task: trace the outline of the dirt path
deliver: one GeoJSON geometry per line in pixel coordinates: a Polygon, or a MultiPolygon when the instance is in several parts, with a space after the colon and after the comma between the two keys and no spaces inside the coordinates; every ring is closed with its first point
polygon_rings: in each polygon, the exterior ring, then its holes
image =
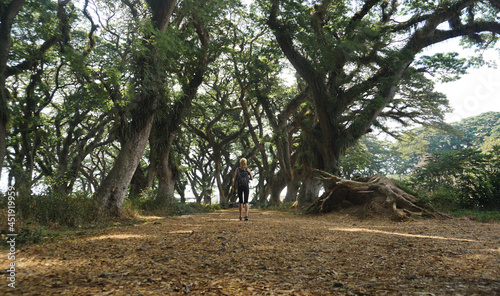
{"type": "MultiPolygon", "coordinates": [[[[427,220],[399,223],[387,221],[362,221],[339,214],[311,217],[251,210],[250,222],[238,221],[236,209],[213,213],[160,219],[140,225],[105,229],[92,235],[75,236],[64,241],[21,248],[16,259],[16,289],[12,290],[3,278],[0,288],[1,295],[211,295],[477,295],[500,295],[500,224],[481,224],[466,219],[444,220],[427,220]]],[[[5,250],[1,255],[2,270],[6,268],[9,263],[5,250]]]]}

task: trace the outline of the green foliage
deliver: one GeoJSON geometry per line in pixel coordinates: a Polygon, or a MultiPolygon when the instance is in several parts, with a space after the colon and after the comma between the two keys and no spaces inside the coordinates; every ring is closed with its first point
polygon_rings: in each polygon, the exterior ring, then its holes
{"type": "Polygon", "coordinates": [[[409,167],[415,167],[425,156],[430,154],[448,152],[465,148],[469,148],[473,147],[477,148],[486,147],[492,147],[500,137],[499,129],[500,125],[500,112],[488,112],[480,115],[464,119],[448,126],[417,128],[409,131],[402,135],[396,145],[397,152],[400,153],[403,162],[409,167]]]}
{"type": "Polygon", "coordinates": [[[177,215],[186,215],[200,213],[209,213],[217,211],[222,210],[222,206],[219,204],[213,204],[191,203],[177,203],[177,201],[174,205],[175,209],[174,213],[177,215]]]}
{"type": "Polygon", "coordinates": [[[423,67],[421,70],[428,72],[430,74],[438,76],[441,82],[449,82],[454,81],[458,79],[463,75],[467,73],[467,70],[470,66],[467,59],[463,58],[458,58],[459,54],[454,52],[449,53],[438,53],[432,56],[423,56],[416,64],[423,67]]]}
{"type": "Polygon", "coordinates": [[[371,176],[376,174],[389,175],[401,175],[409,173],[413,169],[413,165],[411,161],[404,159],[404,154],[397,150],[400,144],[384,140],[381,140],[374,136],[370,135],[366,135],[353,147],[347,149],[345,156],[341,158],[340,163],[341,173],[345,178],[350,178],[355,175],[366,176],[371,176]]]}
{"type": "Polygon", "coordinates": [[[375,173],[390,174],[396,174],[401,181],[397,183],[411,194],[419,197],[421,201],[441,210],[460,215],[462,210],[468,210],[480,213],[487,210],[500,209],[500,151],[500,139],[496,133],[498,126],[500,113],[489,112],[463,120],[453,125],[453,129],[446,131],[427,128],[420,128],[413,131],[412,135],[407,134],[395,143],[379,140],[374,137],[366,136],[362,139],[357,149],[349,149],[341,163],[342,171],[347,178],[355,174],[364,175],[371,175],[375,173]],[[356,167],[351,173],[346,175],[349,167],[356,167]]]}
{"type": "Polygon", "coordinates": [[[130,200],[131,199],[126,200],[125,208],[126,207],[137,210],[143,213],[149,213],[162,216],[166,216],[185,215],[199,213],[207,213],[216,211],[222,209],[221,205],[217,204],[189,203],[181,203],[177,200],[172,203],[164,203],[159,201],[156,190],[152,189],[148,189],[137,198],[130,200]]]}
{"type": "Polygon", "coordinates": [[[257,208],[259,208],[263,210],[267,210],[284,211],[288,211],[292,210],[295,204],[295,202],[283,202],[278,205],[274,206],[270,206],[262,205],[257,208]]]}
{"type": "MultiPolygon", "coordinates": [[[[28,196],[19,194],[16,200],[16,218],[26,223],[30,221],[39,225],[53,227],[78,227],[99,221],[98,210],[94,203],[94,200],[85,194],[62,195],[48,192],[50,193],[28,196]]],[[[2,202],[1,208],[6,208],[6,204],[2,202]]],[[[3,201],[7,199],[2,198],[3,201]]]]}
{"type": "Polygon", "coordinates": [[[422,202],[442,211],[450,212],[459,208],[461,208],[460,204],[460,200],[458,197],[458,190],[452,187],[446,185],[438,186],[431,192],[427,190],[423,190],[417,186],[413,185],[418,193],[418,195],[422,202]]]}
{"type": "MultiPolygon", "coordinates": [[[[485,137],[490,137],[489,143],[482,146],[484,155],[491,152],[500,134],[499,117],[494,114],[458,128],[456,134],[421,133],[403,149],[395,144],[365,138],[357,145],[353,145],[371,126],[384,130],[385,119],[395,120],[403,124],[440,124],[447,109],[447,98],[433,90],[434,84],[427,74],[437,75],[443,81],[454,80],[472,66],[482,64],[481,58],[465,60],[453,53],[422,57],[418,62],[413,61],[414,53],[401,50],[417,30],[433,24],[427,17],[440,9],[449,8],[451,1],[348,1],[280,1],[278,20],[282,35],[273,36],[268,20],[273,1],[254,1],[248,12],[239,0],[178,1],[166,32],[160,32],[151,21],[150,4],[162,1],[125,1],[107,0],[91,2],[86,15],[70,0],[65,6],[52,0],[27,0],[12,29],[12,44],[7,65],[6,90],[10,98],[7,107],[12,115],[8,128],[6,165],[9,170],[9,180],[28,196],[32,188],[42,186],[51,193],[24,198],[21,214],[42,224],[77,225],[93,220],[91,199],[71,193],[77,190],[93,193],[109,171],[124,142],[133,130],[153,114],[161,127],[151,139],[168,138],[177,132],[173,153],[176,164],[186,166],[184,183],[189,182],[198,199],[211,198],[215,179],[222,193],[227,193],[234,165],[242,155],[250,158],[259,182],[258,191],[264,197],[275,173],[287,167],[290,175],[300,176],[304,167],[321,168],[325,159],[335,159],[350,146],[340,164],[343,175],[384,173],[408,173],[421,156],[446,148],[446,151],[479,146],[485,137]],[[281,73],[290,65],[282,61],[291,54],[301,55],[288,61],[299,69],[309,69],[293,87],[284,88],[281,73]],[[277,45],[280,38],[289,36],[293,50],[285,53],[283,44],[277,45]],[[95,32],[90,29],[91,18],[100,25],[95,32]],[[204,78],[199,90],[189,86],[204,78]],[[320,154],[335,150],[334,158],[320,154]],[[298,92],[303,96],[293,105],[298,92]],[[183,127],[181,135],[175,127],[183,127]]],[[[203,210],[196,205],[162,204],[155,191],[149,190],[141,197],[126,202],[128,208],[172,214],[203,210]]],[[[487,183],[479,185],[486,177],[473,169],[464,175],[458,171],[449,178],[461,176],[463,192],[485,196],[498,188],[498,180],[489,174],[487,183]]],[[[477,12],[477,19],[497,21],[495,11],[481,2],[455,13],[468,22],[477,12]]],[[[141,161],[145,176],[158,168],[153,151],[166,143],[153,141],[141,161]]],[[[443,186],[457,186],[449,180],[443,186]]]]}
{"type": "Polygon", "coordinates": [[[42,239],[45,234],[44,227],[40,226],[35,229],[25,228],[21,228],[16,239],[16,243],[19,243],[19,245],[29,244],[33,243],[35,244],[41,242],[42,239]]]}
{"type": "Polygon", "coordinates": [[[496,223],[500,222],[500,211],[496,210],[497,211],[480,210],[460,209],[456,209],[451,211],[451,215],[458,217],[468,217],[479,222],[483,222],[487,223],[496,222],[496,223]]]}
{"type": "Polygon", "coordinates": [[[435,153],[428,157],[425,165],[417,170],[414,176],[417,188],[428,190],[433,194],[431,199],[457,206],[472,209],[500,209],[500,191],[498,190],[500,170],[500,162],[498,156],[495,151],[491,154],[483,154],[479,150],[472,148],[468,148],[442,153],[435,153]]]}
{"type": "Polygon", "coordinates": [[[358,174],[370,165],[373,158],[373,154],[369,151],[364,143],[359,143],[348,149],[345,155],[341,158],[340,163],[340,170],[345,177],[348,178],[354,175],[354,174],[358,174]]]}
{"type": "Polygon", "coordinates": [[[23,6],[23,8],[18,15],[16,21],[13,25],[12,31],[13,39],[13,44],[11,50],[11,61],[18,62],[25,60],[33,59],[33,54],[37,52],[41,40],[44,41],[56,36],[56,35],[60,33],[58,29],[57,8],[57,3],[50,0],[28,0],[23,6]]]}

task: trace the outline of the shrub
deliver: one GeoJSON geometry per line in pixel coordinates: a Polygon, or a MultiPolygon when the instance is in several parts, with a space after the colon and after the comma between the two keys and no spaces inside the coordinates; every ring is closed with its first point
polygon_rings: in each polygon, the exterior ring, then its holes
{"type": "Polygon", "coordinates": [[[418,169],[414,176],[414,183],[416,188],[421,192],[428,192],[430,201],[448,207],[458,207],[470,209],[500,209],[500,193],[498,189],[500,184],[500,163],[499,158],[491,154],[485,154],[474,148],[467,148],[444,153],[436,153],[427,159],[427,164],[423,167],[418,169]]]}
{"type": "Polygon", "coordinates": [[[127,205],[144,212],[162,216],[185,215],[199,213],[213,212],[222,209],[221,205],[217,204],[182,203],[177,201],[171,202],[164,202],[170,200],[167,198],[159,199],[155,190],[153,189],[149,189],[144,192],[138,197],[132,200],[127,200],[125,205],[127,205]]]}
{"type": "MultiPolygon", "coordinates": [[[[91,223],[98,219],[97,215],[98,211],[94,203],[93,199],[83,194],[76,194],[68,195],[49,193],[44,194],[27,196],[20,195],[16,197],[16,220],[26,222],[31,221],[41,225],[53,227],[61,226],[66,227],[76,227],[87,223],[91,223]]],[[[6,208],[6,204],[2,204],[2,208],[6,208]]]]}

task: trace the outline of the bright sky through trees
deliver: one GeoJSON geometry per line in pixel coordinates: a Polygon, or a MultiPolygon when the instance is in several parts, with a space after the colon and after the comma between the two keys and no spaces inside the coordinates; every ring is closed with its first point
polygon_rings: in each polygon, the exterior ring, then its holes
{"type": "MultiPolygon", "coordinates": [[[[456,81],[447,83],[436,83],[436,90],[445,94],[450,102],[450,106],[453,108],[453,112],[446,115],[446,122],[450,123],[458,121],[465,118],[478,115],[485,112],[492,111],[498,112],[500,109],[500,81],[499,69],[484,66],[478,69],[470,69],[468,74],[456,81]]],[[[473,55],[472,51],[468,52],[458,46],[459,38],[435,45],[424,54],[440,52],[444,52],[456,49],[464,58],[473,55]]],[[[485,60],[493,62],[500,66],[499,52],[494,50],[489,50],[484,53],[485,60]]]]}

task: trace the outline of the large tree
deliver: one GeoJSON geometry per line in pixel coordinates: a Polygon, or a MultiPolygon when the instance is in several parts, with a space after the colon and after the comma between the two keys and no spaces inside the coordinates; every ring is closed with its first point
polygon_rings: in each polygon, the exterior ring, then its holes
{"type": "Polygon", "coordinates": [[[11,31],[15,18],[21,9],[25,1],[26,0],[14,0],[12,1],[3,1],[0,5],[0,176],[2,170],[4,158],[6,153],[6,145],[7,130],[6,126],[9,115],[7,102],[8,100],[8,93],[5,87],[6,77],[6,71],[9,60],[9,52],[12,44],[11,31]]]}
{"type": "Polygon", "coordinates": [[[473,1],[469,0],[451,1],[386,1],[378,0],[356,1],[290,1],[272,0],[268,6],[269,14],[268,25],[273,31],[281,49],[296,71],[309,88],[316,120],[303,124],[303,132],[321,156],[320,168],[338,174],[339,156],[357,141],[374,126],[384,128],[383,120],[389,117],[405,124],[409,121],[424,122],[441,122],[443,117],[439,110],[444,102],[440,95],[432,92],[432,83],[423,74],[438,69],[462,71],[466,65],[461,61],[449,55],[418,60],[418,54],[427,47],[462,35],[468,42],[483,46],[492,46],[496,40],[494,35],[500,31],[498,13],[500,5],[497,1],[473,1]]]}
{"type": "Polygon", "coordinates": [[[71,1],[46,1],[26,1],[12,26],[13,51],[8,55],[8,64],[3,73],[7,83],[2,93],[8,98],[9,123],[6,162],[9,168],[9,184],[14,182],[21,194],[28,195],[38,179],[45,181],[58,191],[65,193],[71,191],[82,161],[93,148],[94,135],[102,136],[102,130],[93,125],[96,121],[104,127],[106,123],[105,116],[94,115],[103,106],[95,105],[99,99],[98,88],[89,76],[85,57],[91,52],[94,26],[88,27],[90,34],[78,28],[70,30],[79,21],[80,17],[71,1]],[[34,28],[32,23],[40,23],[34,28]]]}
{"type": "Polygon", "coordinates": [[[239,1],[168,1],[146,0],[147,11],[141,11],[140,1],[133,2],[122,0],[128,7],[134,18],[143,17],[141,40],[137,47],[132,49],[135,53],[130,83],[127,92],[129,98],[127,112],[127,120],[121,122],[120,130],[122,147],[113,168],[96,193],[96,198],[102,208],[116,212],[120,211],[127,190],[148,142],[150,143],[150,163],[148,171],[147,185],[152,184],[151,180],[156,177],[158,181],[158,198],[163,202],[173,201],[175,185],[175,171],[178,164],[172,161],[172,150],[175,138],[185,114],[196,97],[199,87],[203,81],[208,64],[214,61],[224,46],[225,38],[211,38],[219,36],[219,25],[225,21],[227,9],[235,6],[239,1]]]}
{"type": "MultiPolygon", "coordinates": [[[[120,214],[127,191],[133,176],[146,147],[160,100],[165,96],[166,65],[165,57],[161,50],[167,37],[167,29],[176,4],[175,0],[164,1],[160,0],[146,0],[148,11],[144,12],[146,24],[142,31],[139,44],[141,50],[134,53],[132,68],[134,68],[132,86],[129,91],[128,116],[123,114],[120,124],[119,131],[121,142],[121,149],[110,172],[102,182],[95,195],[99,207],[113,214],[120,214]]],[[[121,1],[130,8],[130,12],[133,18],[138,17],[138,11],[140,7],[134,5],[128,1],[121,1]]],[[[121,97],[120,89],[111,89],[110,93],[121,97]]]]}
{"type": "MultiPolygon", "coordinates": [[[[391,119],[407,126],[410,122],[437,125],[443,123],[443,111],[447,104],[446,98],[433,90],[433,82],[427,74],[447,73],[445,79],[456,79],[472,64],[458,58],[456,54],[438,54],[431,57],[418,57],[426,47],[457,37],[463,37],[464,43],[482,48],[493,46],[500,31],[499,2],[466,0],[448,1],[367,0],[363,1],[302,1],[272,0],[268,2],[261,2],[268,11],[267,25],[271,28],[282,51],[300,78],[308,86],[312,113],[299,122],[306,141],[304,152],[312,156],[303,164],[335,174],[339,174],[339,161],[343,153],[374,128],[392,133],[385,123],[391,119]]],[[[414,205],[416,199],[403,195],[394,188],[383,189],[377,185],[343,182],[335,176],[327,181],[325,194],[312,205],[312,211],[321,211],[343,205],[345,197],[368,204],[378,203],[376,195],[366,196],[365,191],[372,188],[383,196],[392,192],[385,201],[397,216],[397,206],[403,206],[408,212],[422,210],[414,205]],[[352,193],[347,194],[345,188],[349,187],[352,193]]],[[[301,191],[305,192],[305,199],[316,192],[319,185],[314,183],[312,172],[308,178],[303,179],[301,191]]],[[[378,177],[369,181],[387,183],[378,177]]]]}

